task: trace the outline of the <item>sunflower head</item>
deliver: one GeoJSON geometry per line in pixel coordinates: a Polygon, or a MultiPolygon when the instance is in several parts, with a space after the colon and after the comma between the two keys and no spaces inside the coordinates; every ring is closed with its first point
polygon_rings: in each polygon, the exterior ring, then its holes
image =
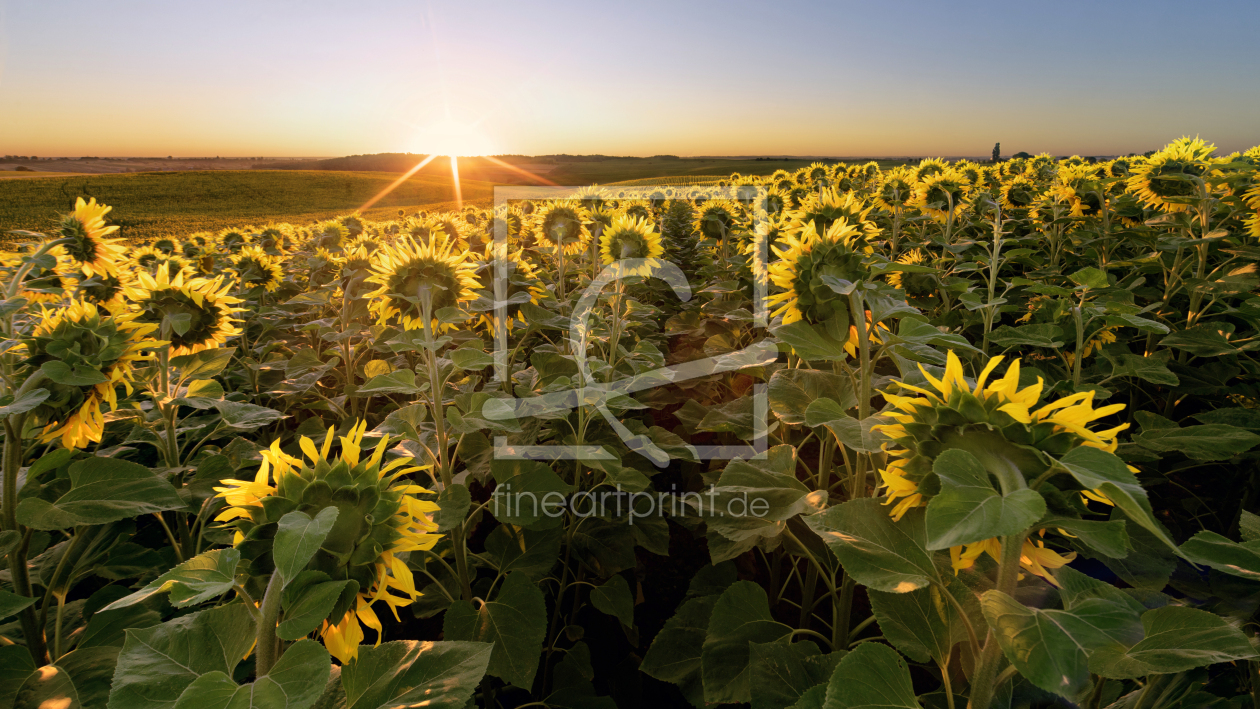
{"type": "Polygon", "coordinates": [[[314,237],[315,245],[331,252],[340,250],[344,242],[349,238],[350,232],[348,228],[340,222],[333,220],[321,224],[317,227],[314,237]]]}
{"type": "Polygon", "coordinates": [[[904,167],[898,167],[883,174],[875,193],[875,201],[883,208],[891,212],[898,212],[908,206],[914,198],[914,181],[908,169],[904,167]]]}
{"type": "Polygon", "coordinates": [[[863,262],[866,250],[861,231],[842,218],[832,223],[825,233],[810,231],[786,236],[780,241],[784,246],[772,248],[780,260],[768,266],[770,280],[780,290],[768,298],[768,304],[774,308],[773,316],[783,315],[783,324],[804,321],[813,325],[839,324],[847,332],[849,316],[847,297],[836,292],[824,278],[856,283],[869,279],[869,270],[863,262]]]}
{"type": "Polygon", "coordinates": [[[137,283],[127,291],[127,296],[139,309],[136,322],[156,325],[171,344],[171,355],[178,356],[223,346],[228,338],[240,334],[240,330],[233,324],[239,321],[234,314],[244,310],[234,306],[242,301],[227,294],[231,286],[221,276],[213,280],[201,278],[189,278],[181,271],[172,276],[167,269],[159,269],[156,276],[143,272],[137,273],[137,283]]]}
{"type": "Polygon", "coordinates": [[[95,273],[90,276],[83,270],[78,274],[75,292],[75,297],[117,313],[127,308],[126,290],[133,285],[135,280],[134,273],[129,267],[119,268],[117,276],[95,273]]]}
{"type": "Polygon", "coordinates": [[[919,165],[910,168],[910,175],[914,182],[921,182],[932,176],[942,173],[948,169],[948,164],[943,160],[939,158],[927,158],[920,161],[919,165]]]}
{"type": "MultiPolygon", "coordinates": [[[[894,287],[905,292],[908,299],[929,298],[934,296],[938,285],[935,275],[930,273],[918,273],[890,272],[887,277],[887,282],[894,287]]],[[[920,249],[915,248],[903,253],[896,259],[896,263],[910,265],[922,265],[927,259],[925,253],[920,249]]]]}
{"type": "Polygon", "coordinates": [[[182,251],[179,242],[175,239],[167,237],[163,237],[152,242],[151,246],[158,251],[167,255],[171,255],[182,251]]]}
{"type": "MultiPolygon", "coordinates": [[[[482,261],[476,265],[477,294],[487,303],[496,303],[496,282],[502,282],[506,287],[503,299],[506,303],[506,327],[510,332],[518,322],[523,325],[527,322],[519,308],[525,301],[537,306],[548,292],[533,266],[521,258],[519,251],[510,249],[503,252],[503,259],[496,256],[494,243],[485,245],[482,261]]],[[[493,308],[482,313],[477,323],[490,333],[494,333],[498,315],[497,310],[493,308]]]]}
{"type": "Polygon", "coordinates": [[[945,220],[952,213],[956,214],[964,208],[970,183],[962,173],[951,168],[946,168],[928,176],[916,184],[916,204],[924,212],[940,220],[945,220]]]}
{"type": "Polygon", "coordinates": [[[274,225],[269,225],[261,230],[255,237],[256,244],[267,254],[273,256],[277,256],[282,255],[287,248],[286,243],[289,237],[289,233],[285,228],[274,225]]]}
{"type": "Polygon", "coordinates": [[[339,218],[338,222],[345,227],[348,237],[353,238],[358,236],[364,232],[365,225],[361,216],[356,213],[339,218]]]}
{"type": "Polygon", "coordinates": [[[250,562],[253,574],[273,573],[272,544],[281,518],[294,510],[314,517],[330,506],[338,511],[332,529],[305,569],[325,575],[330,580],[351,582],[325,619],[320,633],[330,652],[344,664],[356,658],[363,633],[360,621],[380,634],[383,630],[372,606],[383,601],[397,617],[397,608],[411,604],[420,596],[404,557],[405,553],[432,549],[440,537],[432,517],[439,505],[419,497],[432,494],[406,477],[421,470],[408,456],[384,462],[390,439],[383,437],[369,456],[362,446],[367,422],[358,422],[340,441],[340,453],[331,455],[335,432],[331,427],[320,448],[305,435],[298,441],[305,459],[292,456],[282,450],[278,439],[262,453],[263,461],[253,480],[226,479],[216,490],[229,506],[215,518],[236,529],[235,545],[250,562]]]}
{"type": "Polygon", "coordinates": [[[116,275],[119,265],[125,258],[125,248],[118,244],[118,239],[105,238],[119,230],[118,226],[106,226],[104,217],[112,208],[96,202],[95,197],[86,202],[80,196],[76,201],[74,211],[62,218],[58,230],[60,237],[59,242],[67,255],[89,277],[98,273],[111,276],[116,275]]]}
{"type": "Polygon", "coordinates": [[[242,284],[250,288],[261,288],[269,293],[275,291],[283,280],[283,272],[279,259],[266,253],[261,246],[251,245],[241,249],[233,261],[233,265],[242,284]]]}
{"type": "Polygon", "coordinates": [[[780,239],[787,235],[787,229],[782,221],[768,215],[764,215],[758,219],[751,238],[743,247],[743,253],[750,257],[750,269],[754,277],[759,281],[763,281],[769,278],[768,266],[773,257],[774,249],[780,245],[780,239]]]}
{"type": "Polygon", "coordinates": [[[376,314],[380,323],[385,324],[396,316],[406,330],[423,328],[426,300],[430,318],[443,308],[456,306],[474,299],[477,285],[474,266],[467,251],[458,248],[442,233],[435,232],[428,240],[419,241],[409,238],[402,238],[384,246],[376,256],[367,282],[380,286],[368,296],[373,300],[369,309],[376,314]]]}
{"type": "Polygon", "coordinates": [[[1185,201],[1197,195],[1199,181],[1210,169],[1212,162],[1211,156],[1216,150],[1215,146],[1201,140],[1183,137],[1167,146],[1133,169],[1128,181],[1128,189],[1140,198],[1148,207],[1172,212],[1187,211],[1192,207],[1185,201]]]}
{"type": "Polygon", "coordinates": [[[967,382],[959,358],[951,351],[941,380],[919,367],[929,386],[922,388],[899,382],[900,393],[885,392],[884,397],[893,407],[886,415],[895,422],[877,427],[901,450],[892,452],[896,458],[882,474],[886,480],[899,479],[888,487],[902,490],[890,499],[904,498],[893,514],[897,517],[925,500],[920,493],[933,488],[921,486],[932,474],[932,463],[945,449],[962,448],[982,459],[996,455],[1014,463],[1019,469],[1042,471],[1049,466],[1041,453],[1058,457],[1081,445],[1113,452],[1117,434],[1128,427],[1127,423],[1101,432],[1090,428],[1090,423],[1124,409],[1123,403],[1093,408],[1094,390],[1076,393],[1039,407],[1044,384],[1039,376],[1036,383],[1020,388],[1020,361],[1016,359],[1008,366],[1002,378],[989,382],[1003,358],[999,356],[989,359],[973,386],[967,382]]]}
{"type": "Polygon", "coordinates": [[[874,205],[867,205],[851,192],[843,192],[836,188],[826,188],[810,194],[798,208],[789,212],[786,216],[789,230],[798,235],[808,233],[825,234],[836,221],[843,221],[859,229],[866,240],[872,240],[879,235],[880,229],[869,217],[874,205]]]}
{"type": "Polygon", "coordinates": [[[228,253],[235,253],[249,243],[249,235],[243,230],[232,228],[226,228],[217,234],[217,241],[221,248],[228,253]]]}
{"type": "Polygon", "coordinates": [[[644,263],[629,268],[626,272],[631,275],[648,276],[659,264],[658,260],[664,253],[661,237],[650,220],[628,216],[622,216],[615,219],[610,226],[604,230],[600,238],[601,262],[606,265],[625,259],[645,259],[644,263]]]}
{"type": "Polygon", "coordinates": [[[693,228],[705,238],[715,241],[721,241],[727,238],[740,221],[741,211],[737,205],[724,199],[709,199],[700,204],[695,213],[693,228]]]}
{"type": "Polygon", "coordinates": [[[537,243],[542,249],[550,251],[562,250],[565,255],[575,255],[583,250],[589,242],[591,236],[588,226],[590,222],[589,215],[578,200],[557,200],[548,203],[539,209],[533,216],[534,232],[537,243]]]}
{"type": "Polygon", "coordinates": [[[624,215],[648,220],[652,219],[653,214],[650,206],[648,202],[641,200],[629,200],[621,203],[620,210],[624,215]]]}
{"type": "Polygon", "coordinates": [[[46,423],[40,439],[45,442],[59,439],[66,448],[79,448],[101,440],[104,424],[102,404],[108,404],[111,410],[117,406],[115,387],[121,382],[130,393],[135,361],[148,358],[142,351],[159,345],[149,337],[157,326],[137,322],[135,313],[112,313],[85,300],[71,300],[66,306],[50,310],[42,308],[37,324],[25,342],[28,357],[25,363],[36,368],[42,368],[48,379],[40,385],[51,394],[33,413],[46,423]]]}
{"type": "Polygon", "coordinates": [[[1086,163],[1077,165],[1066,165],[1060,168],[1057,174],[1055,183],[1051,186],[1049,193],[1052,197],[1069,205],[1071,216],[1090,216],[1098,213],[1101,208],[1100,194],[1102,189],[1096,180],[1094,168],[1086,163]]]}
{"type": "Polygon", "coordinates": [[[1041,192],[1033,181],[1024,175],[1017,175],[1003,181],[999,190],[1000,200],[1004,208],[1010,210],[1027,209],[1034,205],[1041,196],[1041,192]]]}

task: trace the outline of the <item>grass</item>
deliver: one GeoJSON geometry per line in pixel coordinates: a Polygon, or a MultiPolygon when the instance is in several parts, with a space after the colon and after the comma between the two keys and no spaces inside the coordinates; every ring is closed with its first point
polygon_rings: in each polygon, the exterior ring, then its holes
{"type": "MultiPolygon", "coordinates": [[[[140,173],[0,180],[0,236],[17,228],[47,233],[56,226],[58,215],[70,211],[77,196],[92,197],[115,208],[109,215],[121,228],[119,235],[134,242],[168,235],[179,236],[198,231],[216,231],[226,227],[280,221],[303,224],[344,214],[356,210],[399,177],[395,174],[375,172],[276,171],[248,170],[140,173]]],[[[454,209],[452,182],[449,175],[435,174],[413,176],[364,213],[370,220],[394,217],[399,211],[454,209]]],[[[463,202],[489,206],[493,195],[490,183],[462,180],[463,202]]]]}

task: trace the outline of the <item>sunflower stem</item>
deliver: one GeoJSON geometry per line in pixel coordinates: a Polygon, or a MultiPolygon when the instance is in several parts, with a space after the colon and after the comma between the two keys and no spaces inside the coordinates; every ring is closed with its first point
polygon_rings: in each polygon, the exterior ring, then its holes
{"type": "Polygon", "coordinates": [[[277,569],[272,574],[265,591],[260,610],[260,616],[256,632],[256,677],[262,677],[268,674],[278,659],[279,650],[276,629],[280,613],[283,582],[281,575],[277,569]]]}
{"type": "MultiPolygon", "coordinates": [[[[989,709],[997,688],[997,676],[998,670],[1005,657],[994,633],[990,630],[987,635],[984,647],[972,679],[972,689],[968,709],[989,709]]],[[[997,581],[997,590],[1009,596],[1013,595],[1018,579],[1022,549],[1027,532],[1022,532],[1018,534],[1003,537],[1001,541],[1002,548],[997,581]]]]}
{"type": "MultiPolygon", "coordinates": [[[[22,532],[23,537],[19,544],[9,552],[9,564],[14,590],[18,595],[33,598],[26,557],[30,538],[30,530],[22,528],[16,521],[17,493],[17,478],[23,458],[21,432],[26,415],[18,414],[4,419],[5,440],[3,452],[3,466],[4,482],[3,509],[5,529],[22,532]]],[[[37,666],[47,665],[47,650],[43,632],[37,621],[36,612],[34,606],[27,606],[18,615],[28,650],[37,666]]],[[[31,376],[15,396],[15,400],[32,381],[37,381],[43,376],[37,372],[31,376]]]]}

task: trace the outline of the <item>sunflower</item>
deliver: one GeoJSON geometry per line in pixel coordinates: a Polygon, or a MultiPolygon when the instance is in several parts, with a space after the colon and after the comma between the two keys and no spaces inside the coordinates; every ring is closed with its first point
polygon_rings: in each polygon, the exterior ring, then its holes
{"type": "Polygon", "coordinates": [[[537,243],[542,249],[554,252],[558,248],[567,256],[572,256],[582,252],[589,242],[591,235],[588,229],[589,215],[580,202],[572,200],[559,200],[546,203],[533,214],[533,229],[537,243]]]}
{"type": "Polygon", "coordinates": [[[83,270],[76,277],[77,282],[75,292],[76,297],[98,306],[102,307],[114,313],[127,309],[126,290],[134,285],[135,280],[134,271],[128,267],[121,267],[114,276],[97,273],[90,276],[83,270]]]}
{"type": "Polygon", "coordinates": [[[272,224],[263,228],[255,237],[255,244],[269,255],[275,256],[282,255],[286,250],[290,235],[287,225],[276,225],[272,224]]]}
{"type": "Polygon", "coordinates": [[[216,240],[220,247],[225,251],[229,253],[235,253],[249,243],[249,234],[241,229],[226,228],[218,233],[216,240]]]}
{"type": "Polygon", "coordinates": [[[842,192],[837,188],[825,188],[816,193],[809,195],[799,207],[786,215],[789,231],[799,236],[805,232],[821,234],[826,233],[834,222],[841,220],[860,229],[863,239],[869,242],[877,238],[882,230],[869,217],[874,205],[867,205],[851,192],[842,192]]]}
{"type": "Polygon", "coordinates": [[[316,246],[331,252],[339,251],[350,235],[349,229],[343,224],[335,220],[330,220],[317,226],[313,236],[316,246]]]}
{"type": "Polygon", "coordinates": [[[620,211],[625,215],[645,219],[652,219],[653,213],[650,205],[647,201],[641,200],[628,200],[621,203],[619,207],[620,211]]]}
{"type": "Polygon", "coordinates": [[[411,482],[406,476],[424,469],[407,456],[383,462],[391,440],[383,436],[369,457],[363,455],[363,437],[368,423],[361,421],[342,437],[339,455],[330,456],[335,430],[330,428],[321,447],[304,435],[298,442],[307,460],[290,456],[281,449],[279,439],[261,453],[263,461],[253,480],[226,479],[215,490],[229,506],[214,519],[235,528],[234,546],[256,563],[270,556],[272,543],[282,514],[295,510],[314,516],[329,506],[339,509],[332,530],[306,568],[336,581],[349,581],[353,590],[341,597],[324,620],[318,632],[330,653],[344,665],[356,659],[366,626],[376,630],[378,646],[384,630],[373,606],[383,601],[397,619],[397,608],[412,604],[420,595],[405,559],[408,553],[432,549],[440,538],[432,515],[440,509],[436,503],[418,498],[433,492],[411,482]],[[263,504],[270,499],[278,504],[263,504]]]}
{"type": "Polygon", "coordinates": [[[162,253],[169,255],[182,251],[178,240],[168,237],[163,237],[152,242],[151,246],[162,253]]]}
{"type": "Polygon", "coordinates": [[[430,229],[443,234],[460,250],[468,250],[478,231],[461,217],[447,213],[430,219],[430,229]]]}
{"type": "Polygon", "coordinates": [[[740,222],[741,210],[737,205],[726,200],[716,198],[707,200],[696,210],[693,226],[703,237],[715,241],[721,241],[728,237],[730,233],[740,222]]]}
{"type": "MultiPolygon", "coordinates": [[[[1075,552],[1061,554],[1052,549],[1047,548],[1044,541],[1025,539],[1021,549],[1020,562],[1021,568],[1046,580],[1053,585],[1060,586],[1059,581],[1049,572],[1072,562],[1077,557],[1075,552]]],[[[995,538],[991,538],[974,543],[950,548],[951,565],[955,573],[972,567],[980,556],[986,553],[994,559],[1000,561],[1002,548],[1001,541],[995,538]]]]}
{"type": "MultiPolygon", "coordinates": [[[[895,288],[904,291],[909,298],[933,297],[937,284],[934,274],[928,273],[904,273],[897,270],[888,274],[887,282],[895,288]]],[[[920,249],[915,248],[902,254],[897,258],[896,263],[906,265],[922,265],[927,259],[926,254],[920,249]]]]}
{"type": "Polygon", "coordinates": [[[1137,195],[1149,208],[1162,209],[1172,212],[1189,211],[1192,206],[1184,202],[1167,201],[1173,199],[1183,200],[1197,195],[1196,180],[1206,174],[1213,162],[1211,156],[1216,147],[1197,138],[1193,139],[1184,137],[1171,143],[1134,169],[1127,183],[1129,191],[1137,195]]]}
{"type": "Polygon", "coordinates": [[[663,255],[664,250],[660,235],[649,220],[628,216],[616,217],[609,228],[605,229],[600,238],[600,247],[601,261],[604,265],[610,265],[624,259],[642,259],[643,263],[627,268],[622,272],[627,275],[647,276],[661,264],[657,259],[663,255]]]}
{"type": "Polygon", "coordinates": [[[949,167],[945,161],[939,158],[925,158],[916,166],[909,168],[910,178],[916,183],[924,181],[931,177],[946,171],[949,167]]]}
{"type": "Polygon", "coordinates": [[[1260,237],[1260,184],[1256,184],[1244,195],[1244,200],[1252,213],[1243,220],[1248,234],[1255,237],[1260,237]]]}
{"type": "MultiPolygon", "coordinates": [[[[863,262],[865,251],[861,231],[843,219],[837,219],[822,236],[815,232],[805,232],[804,236],[788,235],[781,240],[785,247],[773,247],[773,252],[781,259],[768,266],[770,281],[782,291],[768,297],[767,304],[774,309],[772,316],[782,316],[785,325],[801,321],[814,325],[840,323],[835,319],[852,320],[846,297],[836,293],[822,278],[827,276],[856,283],[868,279],[869,273],[863,262]]],[[[856,329],[842,324],[850,330],[851,344],[856,343],[856,329]]]]}
{"type": "Polygon", "coordinates": [[[187,269],[191,272],[192,264],[185,258],[161,251],[152,246],[143,246],[134,250],[131,255],[132,264],[139,270],[154,274],[164,271],[173,276],[187,269]]]}
{"type": "Polygon", "coordinates": [[[381,325],[397,315],[406,330],[420,329],[424,326],[422,298],[430,297],[430,316],[442,309],[473,300],[478,285],[469,252],[459,249],[442,233],[435,233],[428,239],[420,242],[408,237],[383,246],[377,255],[367,282],[379,285],[378,289],[367,296],[372,300],[369,310],[376,313],[381,325]]]}
{"type": "Polygon", "coordinates": [[[117,276],[119,265],[125,258],[125,248],[117,243],[121,240],[105,238],[118,230],[119,226],[106,226],[104,216],[113,208],[102,204],[98,205],[94,197],[86,202],[80,196],[76,200],[74,212],[63,217],[59,227],[60,243],[69,257],[78,264],[81,271],[89,277],[98,274],[109,276],[117,276]]]}
{"type": "Polygon", "coordinates": [[[268,293],[275,291],[283,280],[283,272],[278,258],[268,255],[261,246],[252,245],[242,248],[233,261],[239,280],[245,285],[252,288],[262,287],[268,293]]]}
{"type": "MultiPolygon", "coordinates": [[[[1078,392],[1037,408],[1045,384],[1039,376],[1037,383],[1020,389],[1020,359],[1012,361],[1002,378],[990,384],[989,380],[1004,357],[992,357],[985,365],[973,388],[968,385],[959,358],[950,350],[943,377],[939,380],[919,366],[930,388],[922,388],[901,382],[897,386],[917,397],[885,392],[884,397],[893,408],[884,415],[895,422],[874,427],[886,434],[899,449],[887,451],[894,459],[880,473],[887,492],[885,505],[894,505],[890,515],[897,521],[910,509],[926,504],[925,483],[932,475],[933,460],[946,449],[955,448],[1002,457],[1010,461],[1027,461],[1039,471],[1048,467],[1041,454],[1060,456],[1081,445],[1113,452],[1117,446],[1116,436],[1128,427],[1127,423],[1099,432],[1089,427],[1092,422],[1123,410],[1123,403],[1093,408],[1094,390],[1078,392]]],[[[956,569],[964,568],[992,546],[997,540],[986,540],[950,550],[956,569]]],[[[1055,560],[1037,549],[1024,548],[1029,560],[1041,560],[1043,567],[1051,567],[1055,560]]],[[[1107,500],[1099,491],[1086,491],[1095,499],[1107,500]]],[[[1037,564],[1025,564],[1025,568],[1040,575],[1037,564]]]]}
{"type": "Polygon", "coordinates": [[[970,182],[960,172],[947,168],[933,174],[916,183],[916,205],[924,212],[943,222],[952,213],[956,216],[964,207],[970,182]]]}
{"type": "Polygon", "coordinates": [[[876,204],[890,212],[897,212],[906,208],[912,201],[914,197],[914,180],[909,170],[904,167],[898,167],[893,170],[883,174],[875,191],[874,198],[876,204]]]}
{"type": "Polygon", "coordinates": [[[244,310],[233,306],[243,301],[227,294],[232,284],[226,283],[221,275],[213,280],[201,278],[186,278],[182,271],[172,276],[167,269],[160,269],[155,276],[143,272],[137,273],[137,284],[126,291],[127,297],[140,309],[136,321],[160,326],[169,321],[168,337],[171,344],[170,355],[175,356],[190,354],[224,345],[229,337],[240,334],[240,330],[232,324],[239,321],[233,315],[244,310]],[[179,332],[179,328],[187,326],[183,333],[179,332]]]}
{"type": "MultiPolygon", "coordinates": [[[[491,243],[485,246],[482,263],[476,265],[477,286],[480,296],[490,303],[497,302],[495,283],[500,280],[507,286],[503,297],[506,304],[506,328],[510,332],[517,323],[525,325],[527,320],[520,312],[520,305],[525,301],[537,306],[548,292],[533,266],[522,258],[519,251],[509,249],[504,251],[505,259],[500,261],[495,255],[495,245],[491,243]]],[[[481,314],[476,323],[492,335],[495,330],[497,313],[493,308],[481,314]]]]}
{"type": "Polygon", "coordinates": [[[1099,194],[1102,190],[1095,180],[1094,168],[1087,165],[1065,166],[1058,171],[1055,182],[1048,191],[1054,198],[1069,205],[1071,216],[1090,216],[1098,212],[1102,205],[1099,199],[1099,194]]]}
{"type": "Polygon", "coordinates": [[[51,394],[34,412],[47,423],[41,434],[41,443],[59,439],[65,448],[82,448],[92,442],[101,442],[105,420],[100,404],[107,403],[112,411],[117,406],[116,387],[121,382],[131,394],[134,375],[133,362],[152,357],[141,352],[162,344],[148,338],[158,326],[136,322],[136,313],[110,313],[85,300],[70,300],[66,306],[51,310],[42,307],[38,322],[25,343],[29,356],[25,363],[37,368],[56,360],[73,369],[79,379],[94,379],[92,383],[81,385],[66,384],[49,380],[41,384],[51,394]]]}
{"type": "Polygon", "coordinates": [[[1029,209],[1040,197],[1040,191],[1035,183],[1025,175],[1017,175],[1008,179],[1003,180],[999,191],[1000,201],[1004,208],[1010,210],[1029,209]]]}
{"type": "MultiPolygon", "coordinates": [[[[39,263],[34,264],[23,279],[19,295],[32,304],[39,304],[61,302],[72,288],[71,276],[77,269],[73,259],[69,256],[60,244],[47,249],[46,255],[55,260],[55,265],[50,269],[39,263]]],[[[25,254],[6,253],[0,255],[0,266],[13,277],[22,266],[25,254]]]]}
{"type": "Polygon", "coordinates": [[[360,215],[354,213],[340,218],[338,221],[346,230],[348,236],[352,238],[358,236],[364,232],[365,225],[360,215]]]}
{"type": "Polygon", "coordinates": [[[572,198],[584,202],[589,209],[594,209],[605,206],[606,203],[610,201],[610,197],[606,189],[596,184],[582,186],[573,192],[572,198]]]}
{"type": "Polygon", "coordinates": [[[769,215],[762,215],[756,222],[752,237],[743,247],[743,254],[750,256],[750,269],[753,275],[759,282],[767,280],[769,276],[768,268],[770,255],[780,241],[787,233],[787,229],[781,220],[769,215]]]}

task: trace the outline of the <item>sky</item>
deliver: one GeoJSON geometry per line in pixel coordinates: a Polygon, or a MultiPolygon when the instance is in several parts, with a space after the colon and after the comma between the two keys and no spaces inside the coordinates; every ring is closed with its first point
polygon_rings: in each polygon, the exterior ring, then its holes
{"type": "Polygon", "coordinates": [[[516,2],[393,0],[215,0],[0,0],[0,154],[52,156],[331,156],[380,152],[640,155],[979,156],[1001,141],[1002,152],[1102,155],[1149,151],[1183,135],[1199,135],[1227,153],[1260,144],[1260,52],[1255,52],[1260,2],[1249,0],[1202,2],[1143,0],[781,2],[516,2]]]}

